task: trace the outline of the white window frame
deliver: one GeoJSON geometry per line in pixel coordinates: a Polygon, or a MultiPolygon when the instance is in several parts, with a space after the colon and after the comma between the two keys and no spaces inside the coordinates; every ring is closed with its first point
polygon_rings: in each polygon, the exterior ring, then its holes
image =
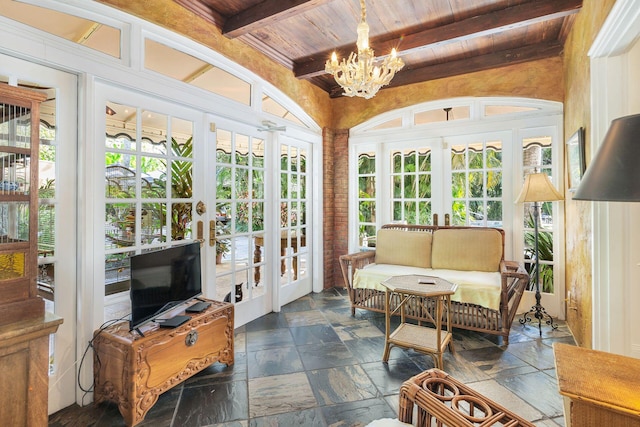
{"type": "MultiPolygon", "coordinates": [[[[523,262],[524,256],[522,208],[508,201],[515,201],[522,186],[522,157],[521,140],[532,129],[543,128],[552,131],[553,145],[553,165],[554,185],[559,189],[563,188],[564,158],[562,103],[524,98],[486,97],[482,98],[467,97],[427,102],[382,114],[351,129],[349,141],[349,181],[357,184],[349,187],[349,252],[359,251],[358,232],[358,186],[357,155],[362,151],[376,152],[376,203],[377,207],[376,224],[378,228],[391,220],[391,210],[382,206],[391,194],[387,146],[414,146],[418,140],[442,139],[444,155],[440,161],[446,161],[447,147],[451,141],[469,139],[476,135],[486,133],[503,135],[503,228],[508,236],[505,245],[505,258],[523,262]],[[413,116],[423,110],[469,105],[470,119],[414,125],[413,116]],[[534,110],[500,115],[484,116],[486,105],[522,106],[535,108],[534,110]],[[379,125],[401,117],[402,126],[397,128],[374,129],[379,125]]],[[[561,203],[554,203],[554,254],[554,271],[553,318],[564,319],[565,272],[564,263],[564,207],[561,203]]],[[[532,293],[527,292],[521,304],[521,311],[527,311],[532,293]]],[[[444,205],[450,211],[451,196],[443,193],[444,205]]],[[[450,182],[450,177],[445,176],[442,182],[450,182]]],[[[438,223],[444,224],[443,217],[438,223]]],[[[432,193],[439,190],[432,188],[432,193]]]]}

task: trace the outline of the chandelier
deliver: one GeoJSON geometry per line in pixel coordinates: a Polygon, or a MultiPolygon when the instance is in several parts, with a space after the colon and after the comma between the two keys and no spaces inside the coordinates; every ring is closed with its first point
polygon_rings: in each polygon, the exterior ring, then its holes
{"type": "Polygon", "coordinates": [[[357,47],[358,53],[350,53],[349,58],[339,62],[335,51],[325,65],[325,71],[333,75],[336,81],[344,90],[344,95],[352,97],[357,96],[369,99],[373,97],[381,87],[389,84],[395,73],[404,67],[404,62],[397,56],[396,49],[392,49],[390,56],[385,57],[381,64],[377,65],[374,63],[375,57],[373,50],[369,47],[369,27],[366,21],[366,13],[365,0],[360,0],[361,8],[361,20],[357,27],[357,47]]]}

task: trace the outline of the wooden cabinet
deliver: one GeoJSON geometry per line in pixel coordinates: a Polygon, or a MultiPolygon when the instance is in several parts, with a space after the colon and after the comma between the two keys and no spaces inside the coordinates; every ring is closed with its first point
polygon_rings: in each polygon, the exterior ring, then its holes
{"type": "Polygon", "coordinates": [[[0,83],[0,379],[0,425],[23,426],[38,426],[47,424],[48,411],[49,335],[56,331],[62,319],[44,311],[44,302],[37,294],[36,282],[37,270],[39,105],[47,97],[41,93],[0,83]]]}
{"type": "Polygon", "coordinates": [[[156,402],[159,395],[216,362],[224,363],[229,365],[234,363],[234,308],[232,304],[209,300],[211,306],[201,313],[185,313],[191,316],[191,320],[174,329],[158,328],[143,332],[144,336],[129,330],[128,322],[120,323],[94,333],[94,401],[98,403],[107,400],[116,402],[127,425],[132,426],[142,421],[148,411],[156,402]]]}
{"type": "Polygon", "coordinates": [[[49,335],[55,332],[62,322],[61,318],[46,312],[41,318],[32,318],[0,326],[0,425],[17,427],[26,426],[46,426],[48,422],[49,335]]]}

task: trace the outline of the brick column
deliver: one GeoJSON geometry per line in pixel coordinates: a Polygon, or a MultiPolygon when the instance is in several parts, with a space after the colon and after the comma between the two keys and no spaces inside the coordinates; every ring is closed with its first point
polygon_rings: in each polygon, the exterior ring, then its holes
{"type": "Polygon", "coordinates": [[[336,286],[345,286],[342,279],[339,263],[339,256],[347,253],[348,249],[348,167],[349,163],[348,152],[348,130],[335,130],[324,128],[323,133],[323,162],[324,222],[323,226],[324,246],[324,289],[336,286]]]}

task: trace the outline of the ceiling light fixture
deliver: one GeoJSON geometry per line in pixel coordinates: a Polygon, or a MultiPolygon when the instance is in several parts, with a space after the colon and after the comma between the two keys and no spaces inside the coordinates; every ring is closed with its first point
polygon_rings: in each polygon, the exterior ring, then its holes
{"type": "Polygon", "coordinates": [[[264,120],[263,122],[262,120],[262,127],[257,128],[257,130],[261,132],[264,131],[286,131],[286,126],[279,126],[274,122],[268,120],[264,120]]]}
{"type": "Polygon", "coordinates": [[[360,0],[361,8],[361,20],[357,28],[357,45],[358,53],[350,53],[349,58],[339,62],[334,50],[331,59],[326,61],[325,71],[333,75],[336,81],[344,90],[344,95],[352,97],[357,96],[369,99],[373,97],[381,87],[389,84],[396,72],[404,68],[404,62],[397,56],[396,49],[392,49],[390,56],[385,57],[380,65],[374,65],[375,56],[373,51],[369,46],[369,27],[366,21],[366,11],[365,0],[360,0]]]}

